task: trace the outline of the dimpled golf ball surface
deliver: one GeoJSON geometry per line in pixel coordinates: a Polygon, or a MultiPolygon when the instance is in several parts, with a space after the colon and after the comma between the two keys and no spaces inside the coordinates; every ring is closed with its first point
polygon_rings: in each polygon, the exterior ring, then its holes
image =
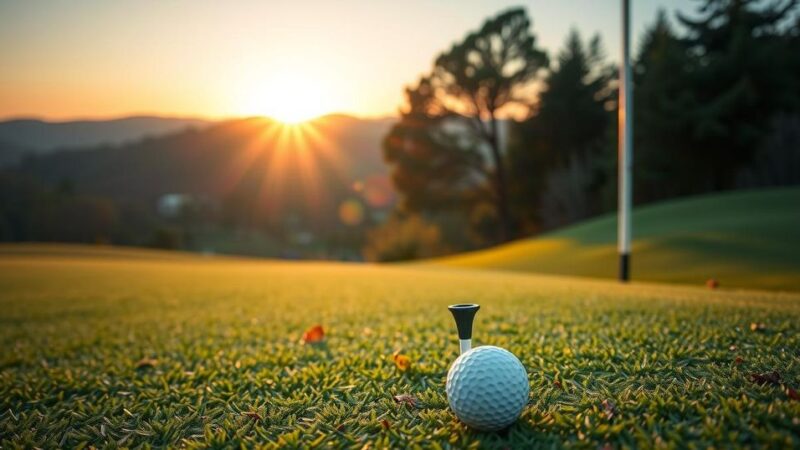
{"type": "Polygon", "coordinates": [[[449,404],[456,416],[467,425],[478,430],[487,431],[497,431],[511,425],[520,415],[528,401],[529,387],[527,373],[518,358],[507,350],[493,346],[480,346],[466,352],[458,357],[449,370],[446,383],[446,391],[449,404]]]}

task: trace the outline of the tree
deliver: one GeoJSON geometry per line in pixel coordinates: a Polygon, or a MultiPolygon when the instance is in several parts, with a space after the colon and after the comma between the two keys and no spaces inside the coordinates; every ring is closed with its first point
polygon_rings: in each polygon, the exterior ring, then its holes
{"type": "Polygon", "coordinates": [[[485,175],[483,157],[479,151],[468,139],[458,138],[458,133],[447,129],[446,124],[449,118],[439,106],[429,77],[423,77],[417,86],[406,88],[407,110],[402,113],[400,122],[395,124],[383,141],[384,158],[392,167],[392,182],[401,194],[399,209],[406,211],[426,212],[458,208],[480,188],[485,175]]]}
{"type": "Polygon", "coordinates": [[[646,202],[668,198],[689,193],[697,189],[695,178],[691,169],[696,150],[692,140],[692,113],[696,108],[696,100],[692,91],[690,78],[697,65],[696,60],[689,52],[688,45],[675,34],[663,10],[661,10],[652,26],[646,30],[633,66],[634,96],[634,109],[635,186],[634,190],[636,202],[646,202]]]}
{"type": "MultiPolygon", "coordinates": [[[[576,29],[572,30],[557,58],[557,64],[545,78],[538,105],[534,115],[514,129],[514,140],[509,151],[509,163],[515,182],[515,207],[523,212],[531,232],[545,223],[560,223],[564,221],[543,220],[542,201],[546,180],[551,179],[551,171],[566,174],[574,172],[570,167],[581,161],[582,172],[589,178],[594,178],[594,168],[599,152],[609,143],[607,138],[612,124],[611,104],[614,92],[611,86],[615,69],[604,61],[604,54],[599,36],[594,36],[585,45],[576,29]]],[[[587,178],[579,189],[583,198],[581,211],[586,211],[593,203],[586,189],[593,189],[595,182],[587,178]]],[[[549,186],[560,184],[552,180],[547,182],[549,186]]]]}
{"type": "Polygon", "coordinates": [[[425,221],[418,215],[412,215],[408,217],[400,217],[396,214],[386,222],[368,233],[367,243],[363,251],[365,258],[370,261],[391,262],[435,257],[447,253],[447,248],[441,243],[441,233],[439,227],[425,221]]]}
{"type": "Polygon", "coordinates": [[[756,149],[767,134],[772,117],[781,112],[797,111],[800,107],[800,74],[797,69],[798,49],[792,46],[790,21],[798,4],[797,0],[778,0],[765,3],[759,0],[697,0],[702,3],[698,8],[698,17],[693,19],[678,13],[678,18],[687,31],[686,43],[698,62],[697,69],[691,72],[691,89],[695,102],[691,118],[691,132],[695,153],[692,163],[694,171],[702,177],[707,190],[716,190],[734,187],[735,175],[741,167],[751,161],[756,149]]]}
{"type": "Polygon", "coordinates": [[[531,106],[526,94],[540,70],[548,64],[546,54],[535,46],[535,38],[530,31],[530,21],[523,9],[512,9],[486,21],[480,30],[472,33],[436,59],[432,73],[422,79],[417,87],[407,90],[409,109],[384,142],[385,158],[395,166],[393,177],[407,207],[419,211],[442,201],[488,199],[496,208],[499,221],[499,241],[509,240],[513,235],[513,222],[509,206],[509,182],[500,140],[500,119],[513,105],[525,109],[531,106]]]}

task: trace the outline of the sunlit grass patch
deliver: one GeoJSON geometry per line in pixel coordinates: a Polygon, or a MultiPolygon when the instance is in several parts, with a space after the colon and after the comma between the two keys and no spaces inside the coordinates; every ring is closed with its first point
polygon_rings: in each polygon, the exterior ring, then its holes
{"type": "Polygon", "coordinates": [[[800,404],[788,391],[800,387],[800,296],[752,291],[737,292],[656,285],[621,286],[613,282],[424,267],[390,267],[191,258],[126,258],[126,251],[113,251],[117,256],[93,257],[37,256],[37,252],[0,256],[0,446],[136,446],[141,444],[180,446],[240,445],[249,446],[324,445],[352,447],[471,446],[504,447],[567,444],[589,447],[633,445],[760,446],[786,447],[799,446],[800,404]],[[452,319],[445,305],[471,300],[483,305],[475,321],[475,343],[499,345],[517,354],[529,372],[532,398],[520,421],[504,433],[476,433],[459,424],[447,408],[443,379],[458,350],[452,319]],[[752,376],[778,372],[781,380],[761,382],[752,376]],[[394,355],[406,356],[410,365],[399,367],[394,355]],[[413,396],[413,405],[394,396],[413,396]],[[318,324],[324,332],[307,335],[318,324]]]}

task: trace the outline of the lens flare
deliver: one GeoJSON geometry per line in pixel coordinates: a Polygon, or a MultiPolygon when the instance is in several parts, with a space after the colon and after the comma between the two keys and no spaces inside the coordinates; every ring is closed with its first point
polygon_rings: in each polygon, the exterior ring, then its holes
{"type": "Polygon", "coordinates": [[[364,209],[362,205],[359,201],[352,199],[348,199],[340,204],[338,212],[339,213],[339,217],[342,223],[349,226],[355,226],[361,224],[364,218],[364,209]]]}

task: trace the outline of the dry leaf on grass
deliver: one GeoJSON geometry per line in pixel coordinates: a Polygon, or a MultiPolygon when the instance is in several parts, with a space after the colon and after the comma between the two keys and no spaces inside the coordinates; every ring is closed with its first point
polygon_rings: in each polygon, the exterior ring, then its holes
{"type": "Polygon", "coordinates": [[[617,414],[616,406],[614,402],[610,400],[604,400],[602,403],[603,411],[607,419],[610,420],[614,418],[617,414]]]}
{"type": "Polygon", "coordinates": [[[322,325],[315,325],[306,330],[302,335],[302,339],[303,343],[308,344],[315,344],[320,343],[324,341],[325,334],[322,325]]]}
{"type": "Polygon", "coordinates": [[[400,353],[400,349],[399,351],[394,352],[392,356],[393,361],[398,370],[402,372],[406,371],[410,369],[411,363],[410,358],[406,355],[400,353]]]}
{"type": "Polygon", "coordinates": [[[781,375],[776,371],[771,372],[762,374],[754,373],[750,375],[750,380],[757,384],[764,385],[768,384],[773,385],[780,385],[781,381],[781,375]]]}
{"type": "Polygon", "coordinates": [[[137,370],[151,368],[155,367],[158,363],[159,362],[155,359],[151,358],[142,358],[142,359],[137,362],[136,361],[135,367],[137,370]]]}
{"type": "Polygon", "coordinates": [[[417,400],[414,396],[406,394],[397,395],[393,396],[394,401],[399,404],[407,406],[413,408],[417,406],[417,400]]]}

